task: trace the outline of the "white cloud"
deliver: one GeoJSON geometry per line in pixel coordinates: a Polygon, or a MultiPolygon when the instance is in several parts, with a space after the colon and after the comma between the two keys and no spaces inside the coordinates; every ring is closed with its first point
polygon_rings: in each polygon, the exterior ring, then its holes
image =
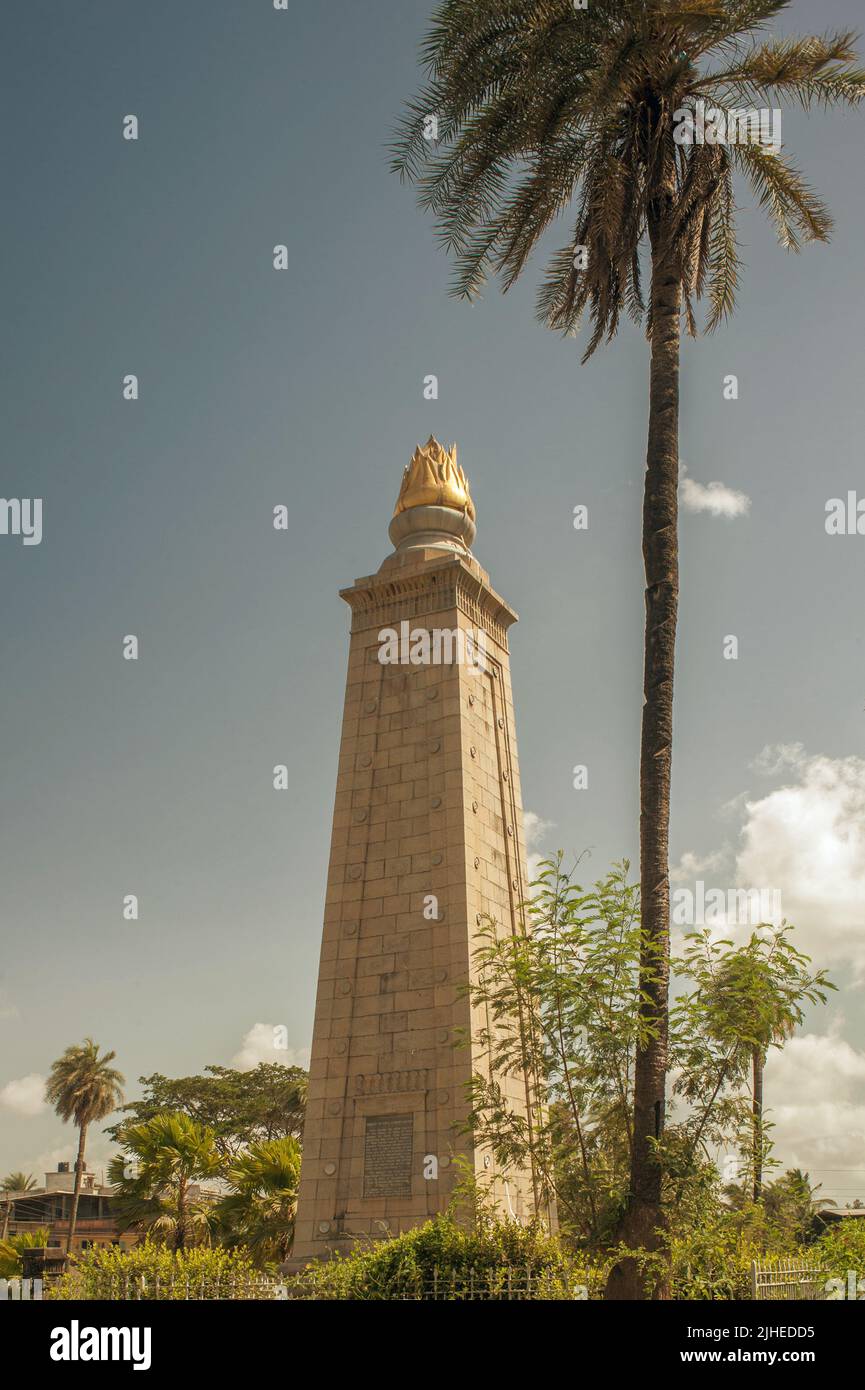
{"type": "Polygon", "coordinates": [[[813,1181],[822,1183],[822,1196],[834,1196],[840,1206],[849,1203],[857,1196],[865,1201],[865,1052],[858,1051],[835,1032],[824,1035],[808,1034],[792,1038],[781,1050],[770,1050],[765,1075],[765,1102],[774,1127],[771,1133],[776,1155],[784,1167],[799,1167],[809,1172],[813,1181]]]}
{"type": "Polygon", "coordinates": [[[801,767],[806,760],[804,745],[797,742],[788,744],[766,745],[752,762],[751,767],[761,774],[770,776],[775,775],[784,769],[801,767]]]}
{"type": "Polygon", "coordinates": [[[773,1088],[773,1104],[806,1107],[823,1102],[828,1093],[834,1102],[845,1103],[858,1100],[865,1092],[865,1052],[859,1052],[840,1035],[840,1020],[836,1019],[834,1028],[827,1034],[807,1033],[790,1039],[781,1050],[770,1049],[767,1062],[767,1077],[773,1088]]]}
{"type": "Polygon", "coordinates": [[[538,874],[542,860],[549,857],[549,851],[542,851],[540,847],[544,838],[549,831],[554,828],[554,822],[545,820],[532,811],[524,811],[523,818],[524,837],[527,854],[527,870],[529,883],[535,880],[538,874]]]}
{"type": "Polygon", "coordinates": [[[37,1073],[33,1073],[21,1078],[12,1080],[0,1089],[0,1107],[20,1116],[29,1118],[40,1114],[48,1107],[45,1098],[45,1078],[37,1073]]]}
{"type": "MultiPolygon", "coordinates": [[[[70,1127],[68,1131],[70,1135],[69,1141],[44,1150],[16,1162],[15,1166],[33,1175],[41,1187],[46,1173],[56,1173],[60,1162],[68,1162],[71,1166],[77,1157],[77,1131],[70,1127]]],[[[100,1182],[105,1181],[109,1161],[117,1150],[115,1145],[99,1130],[92,1128],[88,1130],[85,1158],[88,1172],[94,1173],[100,1182]]]]}
{"type": "Polygon", "coordinates": [[[859,977],[865,977],[865,760],[855,757],[836,759],[797,753],[791,780],[761,798],[747,800],[736,869],[738,884],[772,886],[782,890],[784,916],[795,924],[797,943],[822,965],[852,962],[859,977]]]}
{"type": "Polygon", "coordinates": [[[727,851],[720,850],[701,857],[690,851],[684,853],[677,865],[671,867],[670,874],[671,882],[676,883],[692,884],[706,874],[714,872],[723,866],[727,857],[727,851]]]}
{"type": "Polygon", "coordinates": [[[691,884],[702,877],[709,887],[709,874],[727,879],[710,885],[725,892],[745,889],[780,894],[781,914],[796,927],[795,944],[823,967],[853,965],[853,983],[865,982],[865,760],[855,757],[840,759],[808,755],[802,744],[792,743],[764,747],[751,766],[768,776],[787,772],[785,783],[762,796],[744,794],[729,801],[721,811],[740,821],[739,840],[734,863],[726,875],[718,875],[730,851],[723,849],[702,857],[688,850],[671,870],[671,882],[691,884]]]}
{"type": "Polygon", "coordinates": [[[241,1071],[251,1070],[261,1063],[278,1063],[285,1066],[309,1067],[309,1049],[303,1048],[299,1049],[283,1046],[284,1032],[284,1025],[275,1025],[258,1022],[244,1035],[240,1049],[231,1060],[230,1066],[241,1071]]]}
{"type": "Polygon", "coordinates": [[[694,513],[707,512],[716,517],[731,519],[747,514],[750,510],[752,500],[745,493],[736,490],[719,481],[712,481],[705,485],[686,476],[687,470],[685,465],[680,465],[679,491],[682,504],[685,509],[694,513]]]}
{"type": "MultiPolygon", "coordinates": [[[[751,766],[762,775],[782,776],[784,784],[762,795],[744,794],[727,803],[725,811],[740,823],[740,838],[731,875],[732,886],[780,889],[784,916],[795,925],[794,944],[843,986],[865,982],[865,759],[810,756],[800,743],[764,747],[751,766]]],[[[782,1050],[770,1050],[766,1070],[766,1105],[771,1113],[773,1145],[782,1167],[801,1167],[841,1206],[858,1196],[865,1201],[865,1054],[839,1035],[844,1020],[837,1018],[828,1034],[804,1034],[789,1041],[782,1050]]],[[[693,875],[707,863],[690,852],[680,862],[693,875]]]]}

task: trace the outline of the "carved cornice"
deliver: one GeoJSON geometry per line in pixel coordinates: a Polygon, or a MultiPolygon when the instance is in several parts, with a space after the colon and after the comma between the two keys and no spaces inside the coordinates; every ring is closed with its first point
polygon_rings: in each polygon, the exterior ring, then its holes
{"type": "Polygon", "coordinates": [[[433,563],[410,571],[392,571],[360,579],[352,587],[340,591],[340,595],[352,608],[352,632],[368,630],[455,609],[463,613],[475,627],[481,628],[507,651],[507,630],[517,619],[517,614],[489,585],[483,571],[470,568],[461,558],[433,563]]]}

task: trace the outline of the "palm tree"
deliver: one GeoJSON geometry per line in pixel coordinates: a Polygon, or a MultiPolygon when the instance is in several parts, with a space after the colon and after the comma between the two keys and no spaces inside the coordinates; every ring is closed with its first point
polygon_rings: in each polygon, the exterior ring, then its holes
{"type": "Polygon", "coordinates": [[[246,1245],[253,1254],[257,1264],[285,1260],[290,1252],[293,1236],[301,1153],[298,1142],[290,1137],[253,1143],[236,1161],[226,1176],[234,1191],[219,1204],[218,1216],[231,1242],[246,1245]]]}
{"type": "Polygon", "coordinates": [[[4,1192],[24,1192],[33,1190],[37,1185],[35,1177],[19,1170],[15,1170],[6,1175],[0,1183],[0,1189],[4,1192]]]}
{"type": "Polygon", "coordinates": [[[216,1145],[213,1131],[180,1111],[161,1114],[139,1124],[127,1126],[120,1134],[126,1154],[115,1155],[109,1166],[109,1182],[115,1186],[114,1207],[124,1228],[139,1227],[168,1240],[175,1251],[181,1251],[209,1235],[210,1209],[208,1202],[192,1192],[193,1183],[219,1176],[223,1162],[216,1145]]]}
{"type": "MultiPolygon", "coordinates": [[[[668,855],[674,666],[678,597],[678,429],[681,320],[695,334],[694,300],[708,297],[708,330],[718,326],[734,308],[739,275],[734,174],[744,175],[788,250],[829,237],[832,218],[784,153],[757,143],[685,143],[689,123],[680,117],[703,101],[726,120],[737,107],[794,102],[805,108],[857,104],[865,94],[865,73],[856,68],[855,35],[761,40],[757,32],[789,6],[790,0],[592,0],[584,9],[567,0],[442,0],[421,52],[428,81],[408,106],[394,149],[394,171],[419,185],[419,204],[436,215],[441,242],[455,258],[454,295],[473,300],[492,273],[506,291],[517,281],[544,232],[571,206],[575,219],[568,243],[551,258],[538,298],[538,318],[549,327],[573,335],[587,311],[592,329],[583,360],[615,335],[624,312],[644,326],[650,343],[649,414],[642,543],[646,578],[644,668],[640,779],[640,872],[643,907],[642,1009],[644,1032],[635,1067],[633,1152],[629,1198],[620,1233],[631,1247],[658,1248],[663,1221],[657,1143],[664,1130],[668,1035],[669,915],[668,855]],[[648,261],[649,295],[642,290],[648,261]]],[[[607,1296],[643,1296],[635,1260],[618,1267],[607,1296]]]]}
{"type": "Polygon", "coordinates": [[[811,962],[788,941],[789,927],[785,925],[766,934],[766,928],[754,932],[746,945],[726,956],[702,992],[707,1032],[727,1048],[731,1075],[751,1075],[751,1153],[752,1201],[760,1201],[763,1189],[763,1167],[766,1148],[764,1114],[764,1068],[769,1048],[781,1048],[804,1018],[803,1003],[826,1003],[826,990],[835,988],[822,969],[811,975],[805,967],[811,962]]]}
{"type": "Polygon", "coordinates": [[[6,1194],[4,1216],[1,1240],[5,1242],[7,1236],[11,1209],[12,1193],[31,1191],[36,1187],[36,1179],[31,1175],[25,1174],[21,1171],[12,1171],[0,1181],[0,1191],[6,1194]]]}
{"type": "Polygon", "coordinates": [[[808,1173],[797,1168],[788,1170],[779,1178],[766,1186],[763,1199],[766,1212],[782,1227],[792,1232],[797,1240],[809,1240],[819,1233],[823,1225],[820,1219],[827,1210],[838,1206],[834,1200],[820,1195],[822,1184],[812,1185],[808,1173]]]}
{"type": "Polygon", "coordinates": [[[122,1100],[125,1077],[109,1065],[117,1054],[111,1050],[100,1057],[98,1045],[88,1036],[81,1045],[72,1045],[53,1063],[46,1086],[46,1098],[64,1122],[72,1121],[80,1131],[69,1226],[65,1253],[70,1254],[75,1228],[83,1173],[87,1129],[113,1112],[122,1100]]]}

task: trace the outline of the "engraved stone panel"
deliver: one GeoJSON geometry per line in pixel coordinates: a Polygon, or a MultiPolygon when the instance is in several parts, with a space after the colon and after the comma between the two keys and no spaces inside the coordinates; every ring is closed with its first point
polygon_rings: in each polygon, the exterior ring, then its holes
{"type": "Polygon", "coordinates": [[[413,1069],[394,1072],[355,1076],[355,1092],[360,1095],[373,1095],[425,1090],[427,1086],[427,1069],[413,1069]]]}
{"type": "Polygon", "coordinates": [[[411,1196],[411,1177],[413,1134],[413,1115],[367,1116],[364,1149],[364,1198],[411,1196]]]}

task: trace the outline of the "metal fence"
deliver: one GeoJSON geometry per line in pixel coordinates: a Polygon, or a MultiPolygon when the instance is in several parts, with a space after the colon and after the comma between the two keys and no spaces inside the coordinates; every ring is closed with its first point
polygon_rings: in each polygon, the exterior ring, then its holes
{"type": "Polygon", "coordinates": [[[825,1297],[826,1271],[821,1267],[803,1260],[783,1256],[761,1264],[751,1262],[751,1286],[753,1299],[762,1301],[813,1300],[825,1297]]]}
{"type": "Polygon", "coordinates": [[[10,1300],[15,1301],[41,1301],[43,1297],[43,1281],[38,1278],[29,1279],[19,1278],[10,1279],[2,1278],[0,1282],[0,1301],[10,1300]]]}
{"type": "Polygon", "coordinates": [[[326,1267],[306,1279],[302,1274],[288,1285],[287,1298],[295,1300],[337,1300],[354,1299],[390,1301],[585,1301],[590,1297],[586,1275],[527,1266],[503,1266],[487,1269],[440,1270],[436,1267],[429,1273],[401,1272],[376,1281],[366,1272],[356,1283],[352,1280],[344,1283],[326,1267]]]}
{"type": "Polygon", "coordinates": [[[74,1272],[66,1291],[69,1297],[105,1301],[275,1301],[289,1298],[286,1282],[261,1275],[212,1277],[180,1274],[168,1276],[121,1274],[88,1271],[82,1275],[77,1289],[74,1272]]]}

